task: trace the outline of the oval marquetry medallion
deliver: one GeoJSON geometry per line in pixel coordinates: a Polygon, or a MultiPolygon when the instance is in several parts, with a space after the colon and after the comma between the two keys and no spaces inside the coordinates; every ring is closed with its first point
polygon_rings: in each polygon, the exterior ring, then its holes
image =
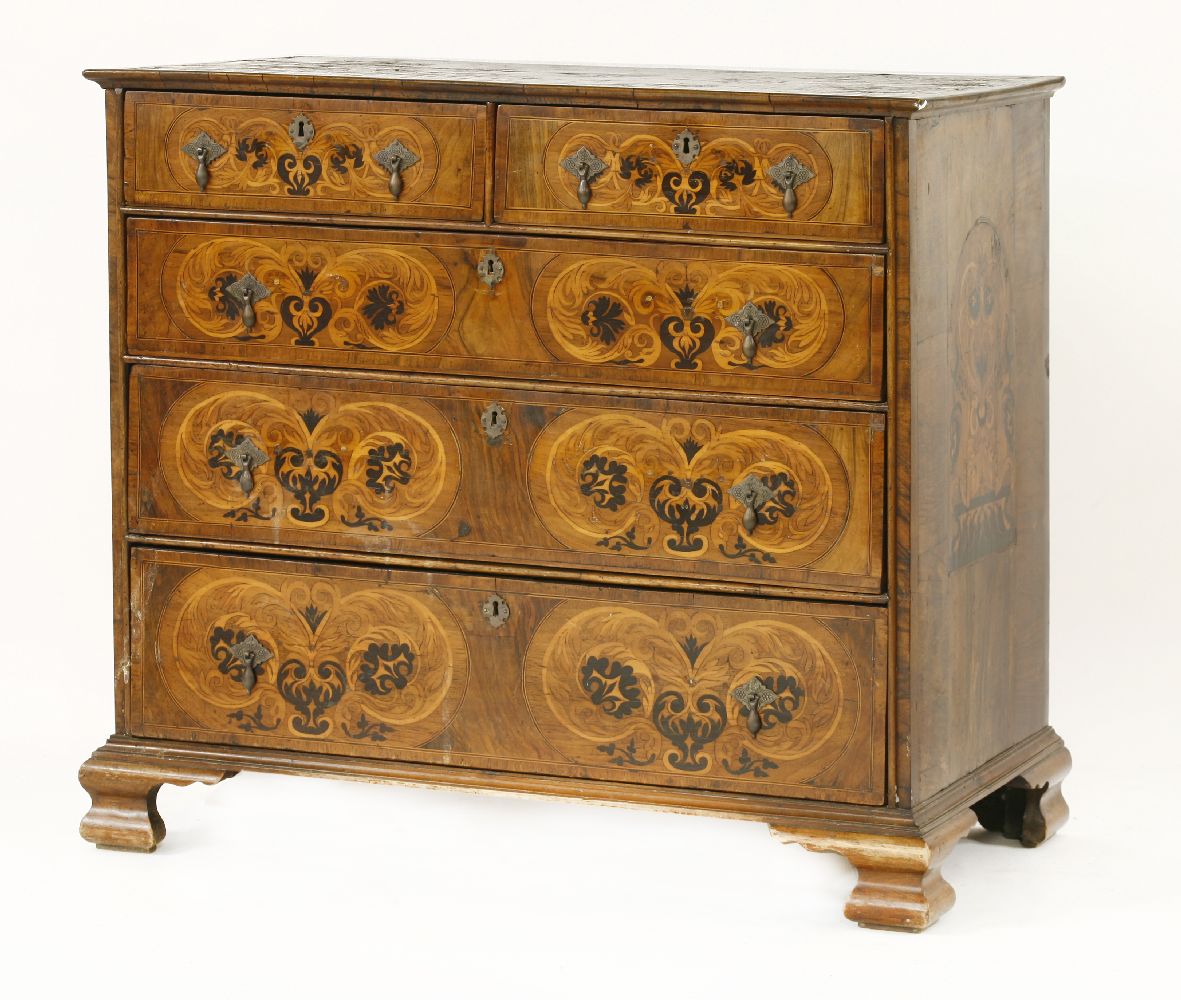
{"type": "Polygon", "coordinates": [[[442,416],[426,401],[319,390],[206,383],[187,390],[168,412],[161,434],[162,472],[171,493],[190,516],[202,521],[268,522],[290,528],[419,535],[441,519],[457,493],[460,471],[457,445],[442,416]]]}
{"type": "Polygon", "coordinates": [[[427,351],[445,334],[452,319],[454,291],[447,269],[433,254],[421,248],[366,245],[350,248],[347,243],[221,237],[179,242],[167,256],[162,273],[162,299],[175,326],[217,341],[392,352],[427,351]],[[265,296],[252,301],[253,323],[247,326],[237,284],[248,274],[265,289],[265,296]]]}
{"type": "Polygon", "coordinates": [[[386,587],[281,573],[247,573],[207,568],[192,571],[169,595],[156,632],[156,661],[169,666],[161,675],[174,701],[195,723],[212,730],[237,729],[243,732],[415,746],[428,741],[445,727],[458,711],[468,679],[468,655],[461,629],[441,600],[422,589],[409,594],[386,587]]]}
{"type": "Polygon", "coordinates": [[[532,638],[525,660],[525,688],[531,712],[546,740],[567,759],[583,764],[732,779],[787,779],[806,781],[832,765],[847,748],[869,694],[848,651],[819,620],[800,619],[798,624],[775,616],[663,607],[601,606],[572,614],[577,605],[555,607],[532,638]]]}
{"type": "Polygon", "coordinates": [[[584,363],[646,368],[655,366],[686,372],[708,370],[724,372],[766,369],[802,377],[825,365],[841,341],[845,318],[838,287],[822,269],[765,264],[701,260],[668,260],[648,262],[638,257],[587,256],[573,259],[558,258],[542,271],[535,286],[532,308],[534,323],[545,345],[558,357],[584,363]],[[756,356],[748,362],[742,351],[743,334],[725,318],[737,312],[752,301],[771,321],[758,335],[756,356]]]}
{"type": "Polygon", "coordinates": [[[801,424],[780,424],[765,430],[750,421],[573,408],[555,419],[543,430],[532,450],[529,467],[529,494],[542,523],[564,544],[574,550],[644,553],[688,559],[711,558],[804,565],[821,557],[842,534],[850,509],[849,477],[839,454],[819,432],[801,424]],[[754,483],[762,498],[751,514],[738,495],[742,484],[754,483]]]}

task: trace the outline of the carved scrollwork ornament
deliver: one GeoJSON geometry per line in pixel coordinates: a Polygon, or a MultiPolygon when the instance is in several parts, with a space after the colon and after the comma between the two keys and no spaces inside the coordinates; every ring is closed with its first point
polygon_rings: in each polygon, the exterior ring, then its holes
{"type": "Polygon", "coordinates": [[[585,145],[581,147],[561,161],[561,167],[577,178],[579,182],[578,189],[578,197],[582,208],[586,210],[591,196],[591,184],[607,167],[607,163],[592,152],[585,145]]]}

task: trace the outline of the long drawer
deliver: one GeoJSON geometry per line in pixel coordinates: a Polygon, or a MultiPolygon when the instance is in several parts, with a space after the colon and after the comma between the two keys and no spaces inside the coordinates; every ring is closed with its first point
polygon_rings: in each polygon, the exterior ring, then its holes
{"type": "Polygon", "coordinates": [[[506,106],[497,110],[495,213],[496,220],[518,224],[809,238],[856,242],[880,242],[884,233],[884,124],[879,119],[847,118],[506,106]]]}
{"type": "Polygon", "coordinates": [[[141,354],[483,375],[785,396],[878,400],[882,393],[884,260],[876,255],[820,254],[457,234],[360,231],[143,220],[128,223],[130,350],[141,354]]]}
{"type": "Polygon", "coordinates": [[[370,551],[776,583],[874,593],[880,591],[884,420],[880,414],[603,398],[570,393],[510,392],[438,384],[239,373],[152,365],[133,368],[130,397],[129,519],[132,531],[370,551]]]}
{"type": "Polygon", "coordinates": [[[272,213],[314,213],[432,220],[477,221],[483,219],[486,182],[487,120],[485,106],[472,104],[429,104],[277,97],[131,92],[125,98],[125,199],[130,205],[272,213]]]}
{"type": "Polygon", "coordinates": [[[712,597],[686,603],[671,594],[454,576],[147,549],[133,553],[130,725],[135,735],[446,764],[577,777],[874,804],[884,800],[885,614],[878,608],[712,597]]]}

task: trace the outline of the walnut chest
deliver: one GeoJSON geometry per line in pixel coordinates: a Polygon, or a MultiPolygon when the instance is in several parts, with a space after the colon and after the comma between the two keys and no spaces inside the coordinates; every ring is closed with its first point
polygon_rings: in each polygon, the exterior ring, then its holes
{"type": "Polygon", "coordinates": [[[242,770],[353,776],[616,801],[762,821],[782,840],[847,856],[860,875],[845,914],[866,926],[924,929],[954,901],[939,864],[975,822],[1034,847],[1067,818],[1059,789],[1071,759],[1047,721],[1047,149],[1049,100],[1061,79],[852,76],[429,63],[276,60],[87,73],[105,88],[108,158],[115,601],[115,733],[80,770],[93,804],[81,833],[99,846],[151,851],[165,833],[154,799],[162,783],[215,782],[242,770]]]}

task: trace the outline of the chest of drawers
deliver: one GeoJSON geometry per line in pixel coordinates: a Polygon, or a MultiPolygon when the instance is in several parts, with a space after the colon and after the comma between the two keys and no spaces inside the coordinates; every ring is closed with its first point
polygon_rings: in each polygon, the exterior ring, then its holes
{"type": "Polygon", "coordinates": [[[214,783],[242,770],[359,777],[643,804],[764,821],[781,840],[847,856],[859,875],[845,915],[867,926],[922,930],[953,903],[940,863],[975,822],[1035,847],[1066,820],[1060,788],[1071,758],[1047,721],[1047,152],[1049,99],[1061,79],[863,77],[387,62],[274,61],[87,73],[105,88],[108,144],[115,601],[115,732],[80,769],[92,802],[81,833],[98,846],[151,851],[165,834],[154,800],[162,784],[214,783]]]}

